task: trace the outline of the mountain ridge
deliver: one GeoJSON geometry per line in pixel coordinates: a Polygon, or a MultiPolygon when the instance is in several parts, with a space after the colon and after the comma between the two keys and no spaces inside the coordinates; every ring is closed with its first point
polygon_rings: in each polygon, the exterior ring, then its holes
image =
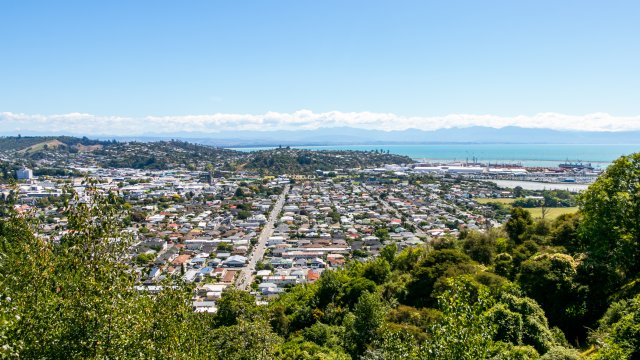
{"type": "MultiPolygon", "coordinates": [[[[226,147],[276,146],[369,145],[464,143],[563,144],[640,144],[640,131],[608,132],[578,131],[567,131],[547,129],[536,129],[510,126],[501,128],[476,126],[463,128],[448,128],[429,131],[416,129],[408,129],[400,131],[392,131],[372,130],[347,127],[323,128],[312,130],[254,131],[226,131],[217,133],[205,134],[186,131],[170,134],[153,133],[128,136],[90,135],[94,138],[103,140],[136,141],[152,141],[178,139],[208,145],[226,147]]],[[[29,133],[30,136],[53,136],[49,133],[29,133]]],[[[86,134],[58,134],[62,135],[83,136],[86,134]]]]}

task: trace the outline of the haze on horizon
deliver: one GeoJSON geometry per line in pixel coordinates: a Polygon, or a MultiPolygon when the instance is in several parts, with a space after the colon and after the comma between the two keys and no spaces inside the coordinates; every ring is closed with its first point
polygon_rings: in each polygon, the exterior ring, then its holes
{"type": "Polygon", "coordinates": [[[640,113],[637,108],[640,54],[640,3],[633,1],[461,1],[439,2],[411,1],[233,1],[195,1],[187,3],[148,0],[135,2],[114,1],[105,3],[25,1],[0,3],[0,45],[4,53],[0,60],[0,125],[2,135],[21,132],[124,135],[167,134],[188,131],[205,134],[223,131],[308,130],[329,127],[349,127],[378,130],[435,129],[472,126],[536,128],[589,131],[640,131],[640,113]]]}

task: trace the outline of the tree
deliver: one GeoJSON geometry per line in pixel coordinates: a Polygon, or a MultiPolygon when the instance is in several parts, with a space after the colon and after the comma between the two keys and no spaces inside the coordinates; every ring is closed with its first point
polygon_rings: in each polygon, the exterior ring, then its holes
{"type": "MultiPolygon", "coordinates": [[[[636,153],[629,156],[620,157],[585,191],[579,197],[582,219],[579,226],[579,233],[582,240],[585,244],[588,256],[581,268],[590,278],[598,282],[591,287],[600,289],[599,293],[592,296],[604,299],[627,279],[629,275],[636,274],[640,271],[640,216],[640,153],[636,153]]],[[[602,310],[606,302],[595,305],[602,310]]]]}
{"type": "Polygon", "coordinates": [[[244,291],[235,289],[226,289],[222,297],[218,302],[218,309],[216,315],[216,324],[219,326],[227,326],[236,325],[241,320],[254,320],[260,311],[255,303],[255,299],[248,293],[244,291]]]}
{"type": "Polygon", "coordinates": [[[388,245],[387,245],[380,250],[380,256],[386,260],[389,264],[392,264],[396,255],[398,249],[396,244],[395,242],[388,245]]]}
{"type": "Polygon", "coordinates": [[[577,270],[577,262],[569,255],[556,253],[538,255],[533,257],[522,264],[518,281],[526,295],[536,300],[542,307],[554,326],[558,326],[572,338],[584,334],[584,330],[581,325],[585,307],[584,300],[584,288],[579,285],[576,280],[577,270]]]}
{"type": "Polygon", "coordinates": [[[473,266],[470,258],[456,250],[448,249],[443,250],[435,250],[428,254],[422,262],[411,272],[412,276],[412,280],[407,286],[407,294],[405,300],[407,304],[417,306],[424,306],[435,305],[436,298],[434,292],[438,282],[442,282],[446,278],[468,273],[471,272],[473,266]]]}
{"type": "Polygon", "coordinates": [[[466,253],[474,260],[487,265],[491,265],[496,251],[496,242],[494,237],[489,234],[475,231],[470,231],[464,241],[463,247],[466,253]]]}
{"type": "Polygon", "coordinates": [[[514,243],[519,244],[523,241],[521,237],[525,232],[528,226],[532,224],[533,222],[531,215],[528,211],[524,209],[519,207],[514,207],[511,211],[509,219],[505,225],[505,229],[510,238],[514,243]]]}
{"type": "Polygon", "coordinates": [[[612,304],[608,309],[604,315],[598,322],[598,329],[592,332],[590,336],[592,343],[600,350],[595,358],[600,359],[636,359],[640,357],[640,295],[636,295],[634,298],[627,300],[621,300],[612,304]]]}
{"type": "Polygon", "coordinates": [[[388,262],[383,258],[379,257],[372,261],[367,262],[364,267],[363,276],[379,285],[385,282],[391,272],[391,268],[388,262]]]}
{"type": "Polygon", "coordinates": [[[432,335],[432,340],[425,343],[425,347],[422,358],[429,359],[483,359],[488,358],[492,347],[492,341],[495,331],[495,326],[488,322],[483,314],[492,303],[487,291],[481,287],[477,288],[463,280],[449,280],[450,288],[438,297],[438,305],[443,313],[442,320],[434,325],[430,331],[432,335]]]}
{"type": "Polygon", "coordinates": [[[519,198],[523,196],[523,188],[520,186],[516,186],[514,189],[513,194],[515,198],[519,198]]]}
{"type": "Polygon", "coordinates": [[[397,254],[392,264],[394,269],[405,271],[409,271],[416,267],[420,259],[426,255],[426,249],[423,247],[407,247],[397,254]]]}
{"type": "Polygon", "coordinates": [[[14,321],[0,323],[0,333],[6,338],[8,349],[18,349],[21,358],[123,358],[135,353],[145,358],[151,343],[155,349],[154,356],[176,357],[180,352],[189,353],[181,346],[191,333],[181,325],[180,319],[188,320],[194,314],[188,304],[189,292],[180,290],[168,295],[164,292],[153,298],[134,290],[135,278],[128,265],[122,261],[128,252],[131,238],[120,229],[120,221],[125,216],[122,212],[122,201],[112,193],[102,194],[90,185],[86,190],[88,198],[81,200],[76,194],[66,197],[65,214],[68,220],[68,231],[63,234],[58,245],[36,236],[36,225],[33,219],[14,215],[0,221],[0,313],[13,315],[14,321]],[[171,314],[170,318],[160,321],[161,314],[171,314]],[[168,337],[174,330],[178,335],[168,337]]]}
{"type": "Polygon", "coordinates": [[[364,353],[367,345],[376,340],[380,333],[381,328],[384,321],[385,311],[385,307],[379,295],[368,292],[364,292],[360,297],[354,309],[354,317],[350,331],[350,337],[354,346],[351,353],[356,357],[364,353]]]}
{"type": "Polygon", "coordinates": [[[339,297],[343,284],[343,282],[338,272],[336,271],[323,271],[320,277],[317,282],[318,287],[315,296],[316,297],[318,306],[323,309],[330,303],[334,301],[339,297]]]}
{"type": "Polygon", "coordinates": [[[247,219],[251,216],[251,212],[250,212],[246,210],[240,210],[237,214],[237,218],[241,220],[243,220],[247,219]]]}
{"type": "Polygon", "coordinates": [[[374,233],[375,236],[384,241],[389,239],[389,232],[387,228],[378,228],[374,233]]]}
{"type": "Polygon", "coordinates": [[[282,338],[273,333],[268,323],[261,320],[253,321],[239,320],[238,323],[231,326],[226,326],[215,329],[209,337],[204,339],[198,339],[198,341],[210,341],[211,352],[201,355],[201,358],[207,358],[237,360],[269,360],[275,358],[275,354],[279,346],[282,342],[282,338]]]}

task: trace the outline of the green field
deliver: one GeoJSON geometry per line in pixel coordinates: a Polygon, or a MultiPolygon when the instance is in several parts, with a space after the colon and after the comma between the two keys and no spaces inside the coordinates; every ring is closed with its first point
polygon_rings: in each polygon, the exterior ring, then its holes
{"type": "Polygon", "coordinates": [[[506,205],[513,203],[516,200],[513,198],[474,198],[475,201],[480,204],[494,203],[498,203],[506,205]]]}
{"type": "MultiPolygon", "coordinates": [[[[548,221],[554,219],[563,214],[574,213],[578,211],[578,207],[567,207],[563,208],[547,208],[547,212],[545,217],[548,221]]],[[[474,198],[475,201],[480,204],[494,203],[498,203],[504,205],[510,205],[516,200],[512,198],[474,198]]],[[[531,214],[533,218],[542,218],[542,208],[526,208],[531,214]]]]}
{"type": "MultiPolygon", "coordinates": [[[[574,213],[578,211],[578,207],[566,207],[562,208],[547,208],[547,212],[545,218],[545,219],[550,220],[554,219],[561,215],[570,213],[574,213]]],[[[526,208],[531,214],[533,218],[542,218],[542,208],[526,208]]]]}

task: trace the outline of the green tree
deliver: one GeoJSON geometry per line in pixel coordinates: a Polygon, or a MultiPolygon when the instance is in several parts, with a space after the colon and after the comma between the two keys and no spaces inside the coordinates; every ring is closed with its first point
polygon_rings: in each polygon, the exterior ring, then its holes
{"type": "Polygon", "coordinates": [[[386,281],[391,272],[391,268],[388,262],[383,258],[379,257],[372,261],[367,262],[364,266],[363,276],[379,285],[386,281]]]}
{"type": "Polygon", "coordinates": [[[381,328],[384,322],[385,307],[378,294],[368,292],[364,292],[360,297],[354,309],[354,318],[351,327],[349,337],[353,345],[352,354],[356,357],[363,354],[368,344],[376,340],[380,335],[381,328]]]}
{"type": "Polygon", "coordinates": [[[380,256],[386,260],[389,264],[393,264],[398,248],[396,244],[397,243],[392,243],[388,245],[387,245],[380,250],[380,256]]]}
{"type": "Polygon", "coordinates": [[[579,198],[582,219],[579,226],[579,233],[588,255],[580,269],[585,281],[589,282],[591,293],[590,297],[592,316],[597,317],[607,306],[606,298],[620,286],[640,272],[640,211],[640,152],[628,156],[619,157],[579,198]]]}
{"type": "Polygon", "coordinates": [[[597,330],[592,333],[590,337],[592,341],[600,350],[597,355],[596,359],[635,359],[640,358],[640,295],[638,295],[629,300],[622,300],[612,304],[602,318],[598,322],[599,326],[597,330]]]}
{"type": "Polygon", "coordinates": [[[486,265],[491,265],[496,251],[496,242],[494,237],[489,234],[475,231],[470,231],[467,235],[464,241],[463,247],[466,254],[470,256],[474,260],[486,265]]]}
{"type": "Polygon", "coordinates": [[[81,201],[77,194],[66,197],[65,214],[68,220],[68,228],[57,245],[36,235],[37,224],[30,218],[13,215],[0,221],[0,293],[2,314],[11,314],[15,320],[1,323],[0,333],[6,338],[7,349],[18,350],[20,358],[124,358],[138,355],[144,357],[150,347],[154,349],[154,356],[165,354],[169,357],[184,356],[193,353],[182,345],[188,343],[191,334],[180,319],[188,322],[193,313],[188,303],[189,291],[180,290],[164,292],[152,298],[134,289],[135,278],[128,265],[124,262],[131,242],[128,234],[121,231],[120,220],[126,215],[122,213],[122,201],[112,193],[102,194],[90,185],[85,192],[89,196],[81,201]],[[161,321],[162,314],[172,315],[161,321]]]}
{"type": "Polygon", "coordinates": [[[217,304],[218,308],[216,315],[216,324],[219,326],[227,326],[236,325],[239,321],[244,319],[249,321],[257,318],[261,310],[256,305],[254,297],[245,291],[234,289],[228,289],[224,291],[223,295],[217,304]]]}
{"type": "Polygon", "coordinates": [[[274,358],[282,339],[273,332],[268,324],[262,320],[254,321],[239,320],[236,324],[229,326],[223,326],[212,331],[211,335],[204,339],[199,339],[199,341],[210,341],[210,347],[211,351],[201,358],[207,358],[237,360],[270,360],[274,358]]]}
{"type": "Polygon", "coordinates": [[[450,288],[438,297],[438,305],[443,314],[441,320],[430,329],[432,340],[425,343],[425,348],[422,354],[424,359],[455,359],[466,360],[488,358],[492,348],[492,341],[496,327],[486,320],[484,313],[492,303],[492,299],[484,288],[477,288],[465,281],[449,279],[450,288]]]}
{"type": "Polygon", "coordinates": [[[522,236],[525,232],[528,226],[532,224],[533,222],[531,215],[527,210],[519,207],[514,207],[511,211],[509,219],[505,225],[505,229],[510,238],[514,243],[519,244],[523,242],[522,236]]]}
{"type": "Polygon", "coordinates": [[[577,273],[576,269],[578,264],[570,255],[554,253],[556,254],[542,254],[533,257],[522,264],[518,281],[526,295],[536,300],[544,310],[554,326],[558,326],[573,339],[577,336],[584,336],[584,330],[581,326],[585,309],[583,288],[577,283],[576,278],[577,273]]]}
{"type": "Polygon", "coordinates": [[[389,239],[389,232],[387,228],[380,228],[375,230],[374,235],[380,239],[380,240],[384,241],[389,239]]]}
{"type": "Polygon", "coordinates": [[[412,275],[412,280],[407,286],[406,303],[415,306],[424,306],[435,305],[435,299],[434,292],[437,282],[441,282],[446,278],[468,273],[472,271],[473,266],[470,258],[456,250],[448,249],[443,250],[435,250],[428,254],[411,273],[412,275]]]}

